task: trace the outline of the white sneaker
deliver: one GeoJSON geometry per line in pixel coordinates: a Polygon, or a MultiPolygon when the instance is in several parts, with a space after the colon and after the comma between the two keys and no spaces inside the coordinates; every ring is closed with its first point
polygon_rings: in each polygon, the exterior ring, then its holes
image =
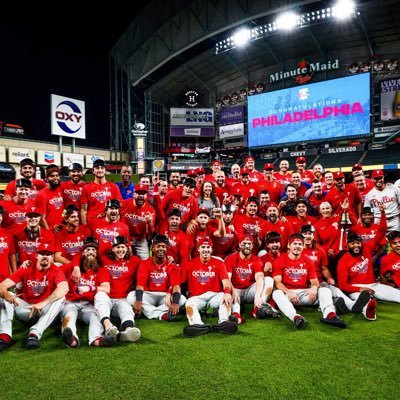
{"type": "Polygon", "coordinates": [[[129,327],[124,331],[120,332],[119,336],[119,340],[125,342],[134,342],[140,339],[141,335],[141,332],[139,328],[135,327],[129,327]]]}
{"type": "Polygon", "coordinates": [[[118,328],[116,326],[112,325],[106,332],[105,330],[105,336],[117,336],[119,332],[118,328]]]}

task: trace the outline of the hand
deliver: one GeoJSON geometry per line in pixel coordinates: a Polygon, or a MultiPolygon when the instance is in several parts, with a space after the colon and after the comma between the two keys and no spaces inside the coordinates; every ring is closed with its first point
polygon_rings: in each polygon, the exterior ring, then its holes
{"type": "Polygon", "coordinates": [[[379,203],[379,209],[381,213],[381,214],[385,214],[386,205],[382,203],[379,203]]]}
{"type": "Polygon", "coordinates": [[[271,262],[266,262],[264,266],[264,270],[263,268],[264,274],[270,273],[268,272],[272,272],[272,269],[273,267],[271,262]]]}
{"type": "Polygon", "coordinates": [[[226,305],[229,309],[231,307],[232,303],[232,295],[229,293],[224,293],[224,295],[222,303],[226,305]]]}
{"type": "Polygon", "coordinates": [[[103,212],[101,213],[100,213],[95,217],[98,218],[104,218],[105,217],[105,213],[103,212]]]}
{"type": "Polygon", "coordinates": [[[167,255],[168,264],[175,264],[175,260],[174,259],[171,255],[167,255]]]}
{"type": "Polygon", "coordinates": [[[197,224],[198,223],[190,221],[192,222],[189,222],[187,226],[186,233],[194,234],[197,227],[197,224]]]}
{"type": "Polygon", "coordinates": [[[169,312],[171,315],[175,315],[178,314],[179,310],[179,305],[174,303],[172,303],[169,308],[169,312]]]}
{"type": "Polygon", "coordinates": [[[221,208],[213,208],[212,212],[216,218],[221,218],[222,216],[221,208]]]}
{"type": "Polygon", "coordinates": [[[367,291],[370,295],[374,295],[375,291],[372,289],[365,287],[360,287],[360,292],[365,291],[367,291]]]}
{"type": "Polygon", "coordinates": [[[53,232],[56,233],[60,232],[63,228],[64,225],[62,224],[57,224],[59,225],[55,225],[53,228],[53,232]]]}
{"type": "Polygon", "coordinates": [[[299,299],[295,293],[291,291],[290,290],[287,294],[287,295],[289,299],[292,303],[293,304],[299,304],[299,299]]]}
{"type": "Polygon", "coordinates": [[[237,291],[233,288],[232,293],[232,298],[234,303],[240,304],[240,296],[237,291]]]}
{"type": "Polygon", "coordinates": [[[308,297],[311,303],[314,303],[316,301],[317,297],[317,293],[314,289],[310,288],[308,291],[308,297]]]}
{"type": "Polygon", "coordinates": [[[171,293],[167,293],[165,297],[165,298],[164,302],[165,306],[169,308],[171,306],[172,302],[172,295],[171,293]]]}
{"type": "Polygon", "coordinates": [[[158,191],[159,176],[159,172],[155,173],[157,174],[152,175],[152,183],[155,189],[155,191],[158,191]]]}
{"type": "Polygon", "coordinates": [[[9,201],[13,200],[12,196],[10,195],[3,195],[3,200],[5,201],[9,201]]]}
{"type": "Polygon", "coordinates": [[[285,223],[288,222],[287,218],[285,216],[281,216],[280,220],[285,223]]]}
{"type": "Polygon", "coordinates": [[[334,286],[336,283],[334,279],[333,278],[329,278],[328,280],[327,278],[327,283],[330,285],[334,286]]]}
{"type": "Polygon", "coordinates": [[[90,291],[91,291],[91,287],[88,285],[81,285],[77,286],[76,290],[78,294],[81,294],[86,293],[90,291]]]}
{"type": "Polygon", "coordinates": [[[32,261],[30,260],[25,260],[20,266],[20,268],[26,269],[30,267],[32,265],[32,261]]]}
{"type": "Polygon", "coordinates": [[[335,251],[332,249],[328,249],[327,255],[329,256],[327,257],[333,257],[335,255],[335,251]]]}
{"type": "Polygon", "coordinates": [[[153,217],[152,219],[152,214],[149,212],[148,211],[145,215],[145,219],[146,223],[150,224],[151,222],[152,224],[153,217]]]}
{"type": "Polygon", "coordinates": [[[29,317],[30,318],[31,318],[36,314],[40,315],[40,314],[42,310],[45,306],[46,305],[42,302],[38,302],[40,303],[30,305],[25,308],[32,310],[31,311],[29,317]]]}
{"type": "Polygon", "coordinates": [[[254,301],[254,306],[259,308],[259,306],[260,308],[263,304],[262,300],[260,296],[255,296],[254,301]]]}
{"type": "Polygon", "coordinates": [[[18,306],[18,299],[16,295],[8,291],[4,294],[4,300],[13,305],[18,306]]]}
{"type": "Polygon", "coordinates": [[[75,266],[71,275],[72,282],[79,283],[80,277],[81,279],[81,274],[79,266],[75,266]]]}
{"type": "Polygon", "coordinates": [[[136,301],[133,306],[133,310],[135,314],[136,315],[140,316],[142,312],[142,301],[136,301]]]}
{"type": "Polygon", "coordinates": [[[341,206],[343,210],[346,210],[348,208],[349,204],[349,199],[347,198],[342,202],[344,203],[340,203],[341,206]]]}

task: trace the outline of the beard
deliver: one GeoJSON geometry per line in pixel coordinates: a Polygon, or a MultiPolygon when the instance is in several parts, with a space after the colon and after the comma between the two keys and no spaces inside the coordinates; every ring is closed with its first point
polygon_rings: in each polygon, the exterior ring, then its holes
{"type": "Polygon", "coordinates": [[[51,189],[55,189],[59,187],[61,182],[62,181],[59,181],[55,183],[56,182],[49,182],[51,181],[48,182],[51,189]]]}
{"type": "Polygon", "coordinates": [[[90,257],[91,258],[83,258],[81,262],[81,269],[85,270],[83,271],[94,270],[95,272],[97,271],[99,267],[99,263],[97,259],[98,258],[94,258],[90,257]]]}

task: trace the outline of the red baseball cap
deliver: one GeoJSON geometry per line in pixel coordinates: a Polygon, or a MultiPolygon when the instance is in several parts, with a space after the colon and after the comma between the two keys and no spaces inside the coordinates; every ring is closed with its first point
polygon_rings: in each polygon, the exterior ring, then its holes
{"type": "Polygon", "coordinates": [[[218,160],[213,160],[211,164],[211,166],[218,165],[222,166],[221,165],[221,162],[218,160]]]}
{"type": "Polygon", "coordinates": [[[241,175],[250,174],[250,170],[246,167],[240,169],[240,173],[241,175]]]}
{"type": "Polygon", "coordinates": [[[372,178],[380,177],[384,177],[384,174],[383,170],[374,170],[371,175],[372,178]]]}
{"type": "Polygon", "coordinates": [[[339,171],[337,171],[333,173],[333,179],[344,179],[344,176],[343,172],[339,171]]]}
{"type": "Polygon", "coordinates": [[[148,185],[138,184],[134,187],[134,192],[145,192],[147,193],[149,188],[148,185]]]}
{"type": "Polygon", "coordinates": [[[47,242],[45,243],[40,243],[39,247],[38,245],[37,253],[47,252],[50,253],[55,253],[55,250],[52,244],[47,242]]]}
{"type": "Polygon", "coordinates": [[[194,171],[196,174],[197,175],[201,175],[205,174],[205,172],[204,168],[200,167],[198,168],[194,171]]]}
{"type": "Polygon", "coordinates": [[[41,215],[37,207],[35,206],[31,206],[33,207],[29,207],[28,212],[27,210],[25,215],[28,216],[32,215],[35,216],[39,216],[41,215]]]}
{"type": "Polygon", "coordinates": [[[254,239],[252,235],[246,234],[245,235],[241,235],[239,238],[239,243],[240,243],[246,240],[247,241],[249,241],[254,244],[254,239]]]}
{"type": "Polygon", "coordinates": [[[263,169],[266,170],[274,170],[274,165],[271,163],[265,163],[263,169]]]}
{"type": "Polygon", "coordinates": [[[361,164],[355,164],[354,166],[353,164],[352,171],[360,170],[363,170],[363,168],[361,164]]]}
{"type": "Polygon", "coordinates": [[[200,208],[197,212],[196,216],[197,214],[197,216],[201,214],[206,214],[209,218],[211,215],[210,210],[205,208],[200,208]]]}
{"type": "Polygon", "coordinates": [[[187,176],[190,177],[197,177],[197,173],[196,170],[190,170],[187,172],[187,176]]]}
{"type": "Polygon", "coordinates": [[[296,158],[296,163],[306,163],[306,158],[302,156],[296,158]]]}
{"type": "Polygon", "coordinates": [[[212,239],[211,241],[210,237],[206,236],[207,237],[203,237],[198,240],[197,247],[200,247],[202,245],[208,245],[212,247],[213,246],[212,239]]]}
{"type": "Polygon", "coordinates": [[[267,210],[272,207],[278,209],[278,205],[276,203],[272,202],[271,201],[268,205],[267,210]]]}
{"type": "Polygon", "coordinates": [[[247,163],[249,161],[255,161],[254,157],[253,156],[249,156],[245,159],[245,163],[247,163]]]}

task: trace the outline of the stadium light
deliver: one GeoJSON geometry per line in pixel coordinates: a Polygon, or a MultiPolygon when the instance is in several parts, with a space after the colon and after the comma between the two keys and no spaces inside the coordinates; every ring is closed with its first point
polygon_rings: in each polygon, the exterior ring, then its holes
{"type": "Polygon", "coordinates": [[[236,32],[232,37],[235,44],[239,47],[243,46],[249,42],[251,34],[249,29],[245,28],[243,28],[236,32]]]}
{"type": "Polygon", "coordinates": [[[215,53],[219,54],[233,49],[239,47],[256,40],[278,34],[285,30],[291,30],[310,26],[323,23],[330,22],[333,18],[343,20],[350,18],[356,18],[358,14],[356,11],[356,6],[354,2],[350,0],[339,0],[334,7],[325,8],[298,14],[292,11],[287,12],[275,18],[275,20],[265,24],[256,26],[251,29],[243,28],[239,30],[229,37],[216,43],[215,53]]]}
{"type": "Polygon", "coordinates": [[[282,14],[276,19],[275,23],[278,29],[285,30],[290,31],[288,30],[292,30],[295,28],[299,21],[299,15],[296,14],[292,12],[287,12],[282,14]]]}

